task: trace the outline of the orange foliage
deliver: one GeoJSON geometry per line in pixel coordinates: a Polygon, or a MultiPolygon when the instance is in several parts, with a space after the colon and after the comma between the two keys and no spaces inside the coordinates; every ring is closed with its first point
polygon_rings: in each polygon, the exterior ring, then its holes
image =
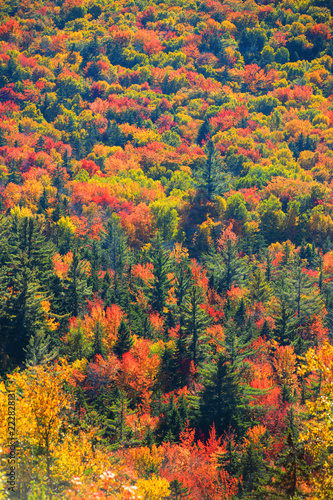
{"type": "Polygon", "coordinates": [[[119,379],[120,384],[130,397],[137,401],[142,401],[150,390],[154,384],[160,362],[159,356],[155,354],[150,355],[150,351],[152,342],[146,339],[136,339],[135,344],[130,351],[124,354],[123,355],[121,363],[121,371],[119,379]]]}
{"type": "Polygon", "coordinates": [[[126,232],[131,246],[138,248],[149,242],[151,238],[155,235],[156,229],[154,223],[154,218],[148,206],[144,203],[140,203],[140,204],[133,208],[132,214],[124,215],[122,217],[121,223],[124,228],[126,232]]]}

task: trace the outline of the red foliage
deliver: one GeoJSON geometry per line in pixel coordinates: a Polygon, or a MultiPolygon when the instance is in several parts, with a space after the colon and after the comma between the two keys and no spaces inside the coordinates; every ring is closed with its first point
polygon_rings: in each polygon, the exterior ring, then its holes
{"type": "Polygon", "coordinates": [[[14,18],[10,18],[7,22],[3,23],[0,27],[0,37],[2,40],[9,41],[14,34],[18,34],[19,33],[21,29],[19,24],[14,18]]]}
{"type": "Polygon", "coordinates": [[[83,159],[85,160],[81,160],[81,167],[89,173],[90,177],[91,177],[97,173],[101,171],[94,161],[83,159]]]}

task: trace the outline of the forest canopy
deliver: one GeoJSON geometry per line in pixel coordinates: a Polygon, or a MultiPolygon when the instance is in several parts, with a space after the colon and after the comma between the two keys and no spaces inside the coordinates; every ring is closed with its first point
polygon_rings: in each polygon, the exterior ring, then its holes
{"type": "Polygon", "coordinates": [[[331,499],[333,476],[331,405],[333,362],[333,2],[328,0],[169,0],[152,2],[147,0],[0,0],[0,454],[0,499],[144,499],[148,500],[331,499]],[[9,430],[15,420],[15,433],[9,430]]]}

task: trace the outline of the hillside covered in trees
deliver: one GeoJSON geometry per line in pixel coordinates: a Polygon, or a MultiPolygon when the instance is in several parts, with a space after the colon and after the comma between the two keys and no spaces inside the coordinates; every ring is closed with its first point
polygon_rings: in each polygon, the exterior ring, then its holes
{"type": "Polygon", "coordinates": [[[0,448],[1,456],[0,497],[24,500],[137,499],[149,500],[332,499],[333,483],[333,144],[333,4],[331,0],[120,0],[0,0],[0,448]]]}

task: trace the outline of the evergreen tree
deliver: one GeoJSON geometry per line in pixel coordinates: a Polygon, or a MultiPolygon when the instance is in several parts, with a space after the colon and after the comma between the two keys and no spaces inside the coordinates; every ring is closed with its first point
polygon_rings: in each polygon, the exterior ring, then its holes
{"type": "Polygon", "coordinates": [[[159,437],[162,441],[166,441],[173,442],[178,441],[180,432],[181,432],[185,424],[180,415],[178,407],[175,401],[173,392],[170,397],[169,402],[165,404],[162,410],[164,416],[162,420],[159,428],[157,432],[159,437]]]}
{"type": "Polygon", "coordinates": [[[84,264],[79,258],[79,254],[77,249],[74,249],[73,253],[73,257],[68,271],[68,275],[66,291],[66,299],[67,311],[74,316],[78,316],[80,309],[85,301],[89,297],[91,293],[91,289],[87,285],[87,277],[84,268],[84,264]]]}
{"type": "Polygon", "coordinates": [[[239,284],[241,283],[244,271],[244,266],[238,255],[237,246],[232,240],[228,239],[226,244],[219,253],[212,249],[205,259],[205,263],[210,274],[214,276],[214,280],[216,284],[217,291],[221,293],[229,290],[233,284],[239,284]]]}
{"type": "Polygon", "coordinates": [[[204,149],[207,156],[207,159],[204,166],[197,174],[197,178],[199,183],[198,187],[204,191],[209,201],[212,199],[214,194],[220,193],[223,189],[223,164],[221,159],[220,154],[213,141],[209,140],[206,145],[204,149]]]}
{"type": "Polygon", "coordinates": [[[105,270],[109,268],[113,270],[117,275],[121,275],[123,273],[126,262],[131,262],[132,260],[127,243],[127,239],[121,226],[119,217],[115,214],[112,214],[106,225],[106,233],[101,243],[102,254],[101,259],[104,265],[105,270]]]}
{"type": "Polygon", "coordinates": [[[123,318],[118,329],[118,335],[116,343],[114,347],[114,353],[120,358],[124,353],[129,351],[131,348],[133,344],[133,340],[128,326],[126,321],[123,318]]]}
{"type": "Polygon", "coordinates": [[[298,321],[299,324],[303,322],[305,318],[320,312],[323,306],[320,295],[314,293],[314,281],[303,271],[304,263],[298,256],[294,260],[292,267],[292,274],[291,281],[294,291],[294,299],[298,321]]]}
{"type": "Polygon", "coordinates": [[[9,360],[6,363],[10,366],[15,366],[21,364],[25,358],[25,350],[31,337],[34,337],[38,330],[42,329],[45,325],[45,320],[44,313],[42,309],[42,301],[46,298],[36,278],[36,272],[28,268],[28,260],[26,254],[20,252],[15,261],[15,268],[11,268],[10,275],[4,268],[0,280],[0,288],[1,292],[0,305],[0,336],[2,347],[3,356],[9,360]]]}
{"type": "Polygon", "coordinates": [[[103,344],[103,331],[101,323],[98,320],[97,322],[94,326],[93,331],[93,346],[92,355],[93,357],[97,355],[105,355],[105,348],[103,344]]]}
{"type": "Polygon", "coordinates": [[[285,447],[283,451],[280,455],[277,461],[274,469],[270,467],[266,466],[270,473],[270,477],[260,481],[261,483],[256,492],[256,498],[267,498],[273,500],[296,498],[303,493],[301,485],[308,482],[313,473],[309,465],[304,448],[304,444],[299,442],[298,436],[299,432],[298,425],[295,421],[294,417],[294,413],[291,408],[288,413],[289,426],[285,438],[285,447]],[[274,481],[270,481],[273,475],[274,481]]]}
{"type": "Polygon", "coordinates": [[[26,367],[35,366],[41,364],[49,363],[55,359],[58,355],[59,351],[57,347],[52,347],[51,339],[49,335],[46,335],[45,330],[38,330],[35,335],[31,337],[28,345],[26,351],[26,367]]]}
{"type": "Polygon", "coordinates": [[[17,165],[15,158],[13,158],[10,162],[9,164],[8,171],[7,183],[11,183],[18,184],[18,185],[22,184],[22,174],[20,170],[17,165]]]}
{"type": "Polygon", "coordinates": [[[248,286],[249,290],[249,296],[251,301],[258,302],[264,302],[268,301],[272,294],[272,290],[265,278],[263,271],[258,267],[254,272],[248,286]]]}
{"type": "Polygon", "coordinates": [[[202,143],[210,140],[212,132],[212,127],[210,124],[208,119],[206,118],[203,123],[199,129],[197,139],[197,144],[201,145],[202,143]]]}
{"type": "Polygon", "coordinates": [[[191,500],[191,496],[188,487],[183,486],[182,482],[181,482],[177,479],[173,479],[175,480],[170,481],[169,485],[171,493],[168,497],[171,500],[191,500]]]}
{"type": "Polygon", "coordinates": [[[263,451],[257,448],[251,443],[250,443],[242,457],[241,461],[242,483],[242,489],[244,493],[248,493],[256,491],[261,481],[267,480],[269,476],[267,472],[267,469],[264,458],[263,451]]]}
{"type": "Polygon", "coordinates": [[[216,428],[217,435],[221,435],[225,431],[231,426],[235,431],[239,437],[243,436],[250,424],[249,405],[248,407],[249,397],[245,391],[244,385],[240,383],[240,374],[232,366],[229,360],[221,353],[216,364],[209,364],[203,371],[203,381],[204,389],[201,396],[200,405],[200,427],[206,434],[213,423],[216,428]]]}
{"type": "Polygon", "coordinates": [[[100,255],[101,255],[99,247],[95,239],[92,244],[91,250],[88,254],[88,258],[90,262],[90,275],[87,282],[88,286],[91,288],[93,293],[99,292],[100,288],[100,281],[99,277],[100,265],[100,255]]]}
{"type": "Polygon", "coordinates": [[[107,145],[112,146],[118,146],[122,147],[125,145],[126,141],[126,136],[121,130],[115,121],[110,122],[110,120],[109,119],[107,128],[104,134],[104,141],[107,145]]]}
{"type": "Polygon", "coordinates": [[[186,256],[182,255],[179,261],[172,262],[172,270],[174,274],[176,279],[175,292],[176,299],[177,301],[175,307],[175,315],[177,319],[178,323],[183,324],[183,316],[182,307],[187,293],[191,284],[192,276],[190,265],[190,259],[186,256]]]}
{"type": "Polygon", "coordinates": [[[275,283],[275,296],[277,300],[277,304],[274,315],[275,325],[274,335],[278,338],[280,343],[283,345],[289,344],[295,340],[296,332],[295,309],[293,299],[293,287],[289,275],[285,273],[281,273],[278,277],[275,283]]]}
{"type": "Polygon", "coordinates": [[[151,302],[152,306],[159,314],[163,314],[164,308],[170,285],[169,284],[168,274],[170,267],[170,263],[168,253],[163,247],[162,237],[158,232],[156,237],[152,243],[151,262],[153,263],[154,269],[153,268],[154,280],[151,292],[151,302]]]}
{"type": "Polygon", "coordinates": [[[194,284],[192,284],[187,295],[182,309],[184,318],[184,333],[186,337],[190,359],[194,362],[195,365],[200,362],[204,356],[202,338],[211,322],[211,320],[205,310],[201,307],[203,303],[204,299],[203,293],[200,287],[194,284]]]}

